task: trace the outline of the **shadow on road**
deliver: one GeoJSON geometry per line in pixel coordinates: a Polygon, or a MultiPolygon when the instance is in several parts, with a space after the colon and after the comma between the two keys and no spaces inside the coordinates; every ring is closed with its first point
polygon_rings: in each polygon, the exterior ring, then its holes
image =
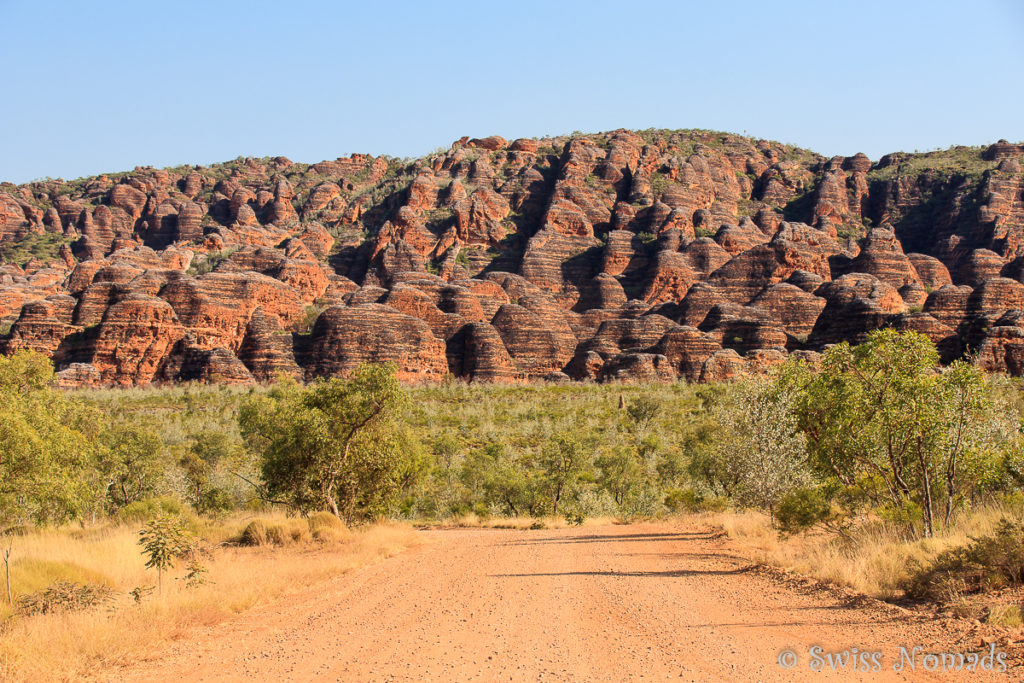
{"type": "Polygon", "coordinates": [[[492,578],[513,578],[575,576],[600,576],[665,578],[710,575],[735,575],[745,573],[753,569],[754,565],[725,570],[707,570],[685,569],[666,571],[581,571],[538,573],[498,574],[487,575],[492,578]]]}
{"type": "Polygon", "coordinates": [[[813,626],[850,627],[891,623],[899,623],[899,619],[866,617],[861,619],[827,620],[790,621],[786,622],[760,621],[747,623],[739,622],[711,622],[704,624],[694,624],[687,628],[706,629],[729,628],[747,628],[759,630],[770,627],[809,627],[813,626]]]}
{"type": "Polygon", "coordinates": [[[713,561],[724,561],[749,562],[749,559],[737,555],[725,553],[680,552],[650,553],[617,553],[618,556],[629,557],[653,557],[668,560],[676,560],[684,558],[691,559],[713,561]]]}
{"type": "Polygon", "coordinates": [[[510,546],[525,545],[591,543],[661,541],[712,540],[718,538],[720,534],[704,532],[670,532],[668,533],[630,534],[622,535],[593,535],[562,537],[553,537],[537,538],[509,541],[503,544],[510,546]]]}

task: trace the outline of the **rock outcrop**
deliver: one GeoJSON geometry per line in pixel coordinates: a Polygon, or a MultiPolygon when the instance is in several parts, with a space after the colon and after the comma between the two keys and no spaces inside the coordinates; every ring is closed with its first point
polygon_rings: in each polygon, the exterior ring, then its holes
{"type": "Polygon", "coordinates": [[[444,377],[448,370],[444,343],[436,337],[424,321],[380,304],[367,304],[350,307],[336,306],[321,313],[315,324],[310,337],[305,367],[307,378],[344,376],[366,362],[396,362],[399,378],[405,380],[437,380],[444,377]]]}
{"type": "Polygon", "coordinates": [[[499,136],[458,140],[451,148],[410,162],[359,154],[306,166],[281,157],[175,170],[146,168],[67,183],[53,179],[0,189],[0,353],[36,350],[53,358],[61,386],[193,381],[240,383],[346,375],[363,362],[395,362],[404,381],[432,381],[451,376],[473,381],[714,381],[763,372],[792,355],[814,361],[830,343],[862,341],[870,331],[887,326],[927,334],[947,362],[966,353],[986,370],[1024,373],[1024,145],[1007,142],[916,157],[899,152],[874,162],[863,155],[829,158],[777,143],[710,131],[621,131],[510,142],[499,136]]]}

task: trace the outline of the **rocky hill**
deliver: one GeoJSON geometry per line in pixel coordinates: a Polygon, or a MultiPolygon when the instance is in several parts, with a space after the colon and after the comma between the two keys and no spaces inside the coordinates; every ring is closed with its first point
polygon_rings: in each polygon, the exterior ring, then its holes
{"type": "Polygon", "coordinates": [[[946,361],[967,353],[988,370],[1024,373],[1024,146],[1001,142],[984,149],[960,147],[941,152],[827,158],[788,145],[707,131],[619,131],[541,139],[460,139],[448,149],[413,161],[360,155],[307,165],[283,158],[243,159],[208,167],[146,168],[72,181],[48,180],[21,185],[0,184],[0,352],[34,349],[53,357],[64,385],[133,384],[195,380],[234,382],[267,381],[282,371],[305,379],[346,373],[363,361],[395,361],[406,380],[437,380],[449,375],[475,380],[568,379],[716,380],[761,370],[795,353],[812,359],[829,343],[858,340],[882,326],[921,331],[937,342],[946,361]]]}

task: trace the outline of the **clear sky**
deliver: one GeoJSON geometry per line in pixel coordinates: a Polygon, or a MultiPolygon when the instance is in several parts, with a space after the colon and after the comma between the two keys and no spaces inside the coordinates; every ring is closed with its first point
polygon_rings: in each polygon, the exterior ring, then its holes
{"type": "Polygon", "coordinates": [[[887,152],[1024,139],[1024,3],[1019,0],[949,0],[667,1],[585,2],[516,0],[464,2],[324,1],[96,2],[0,0],[0,141],[0,179],[21,182],[45,176],[69,178],[148,165],[162,166],[230,160],[240,155],[284,155],[296,161],[312,162],[356,152],[416,157],[465,135],[536,136],[626,128],[711,128],[794,143],[828,155],[864,152],[874,159],[887,152]]]}

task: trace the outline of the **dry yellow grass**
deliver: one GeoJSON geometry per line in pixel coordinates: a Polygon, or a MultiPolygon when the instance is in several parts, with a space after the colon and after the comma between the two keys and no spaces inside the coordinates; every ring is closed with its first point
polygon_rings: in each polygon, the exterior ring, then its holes
{"type": "Polygon", "coordinates": [[[1001,519],[1018,515],[1012,510],[995,505],[976,509],[963,515],[947,528],[940,530],[935,537],[912,540],[902,539],[892,528],[880,523],[868,523],[842,536],[827,532],[816,532],[781,539],[771,526],[767,515],[753,511],[720,513],[707,515],[707,519],[722,528],[736,543],[740,550],[754,561],[781,567],[855,590],[882,599],[898,598],[902,593],[901,587],[916,563],[926,564],[945,549],[968,543],[971,538],[992,533],[1001,519]]]}
{"type": "MultiPolygon", "coordinates": [[[[245,610],[369,564],[424,541],[409,525],[384,523],[337,535],[324,542],[308,541],[283,547],[216,547],[207,561],[207,584],[190,589],[181,581],[165,579],[162,593],[153,592],[138,605],[127,593],[137,586],[155,586],[155,573],[144,568],[144,559],[137,544],[137,527],[110,527],[87,530],[52,530],[33,533],[15,539],[11,587],[20,595],[45,587],[58,578],[73,578],[104,583],[118,592],[111,606],[84,612],[9,618],[0,637],[0,680],[24,681],[75,680],[98,668],[129,663],[149,654],[170,639],[179,638],[195,626],[215,624],[245,610]]],[[[237,535],[252,517],[207,525],[202,534],[205,540],[220,541],[237,535]]],[[[268,520],[283,525],[296,521],[273,516],[268,520]]],[[[183,576],[180,567],[172,576],[183,576]]]]}

